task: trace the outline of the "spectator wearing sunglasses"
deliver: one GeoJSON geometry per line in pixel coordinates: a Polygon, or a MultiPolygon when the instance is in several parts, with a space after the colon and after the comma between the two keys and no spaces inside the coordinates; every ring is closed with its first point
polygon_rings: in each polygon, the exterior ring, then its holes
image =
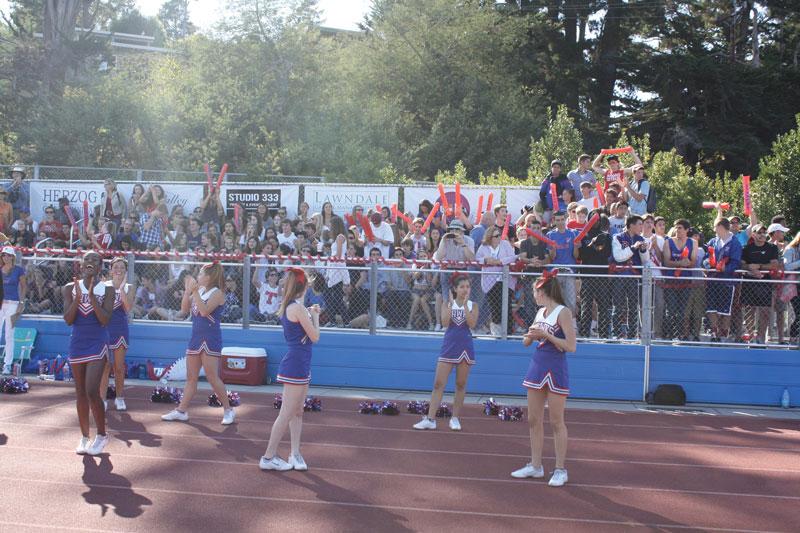
{"type": "Polygon", "coordinates": [[[39,232],[44,234],[47,238],[57,240],[64,240],[66,237],[63,224],[55,218],[55,208],[52,206],[48,206],[45,210],[45,219],[39,224],[39,232]]]}
{"type": "Polygon", "coordinates": [[[752,228],[750,241],[743,249],[741,257],[741,267],[748,271],[744,276],[744,280],[754,280],[743,282],[741,301],[742,306],[751,309],[750,313],[745,312],[745,324],[747,332],[757,331],[756,341],[760,343],[765,343],[767,327],[769,323],[769,312],[772,304],[774,285],[764,281],[772,279],[772,275],[768,271],[775,271],[781,266],[779,261],[780,253],[778,248],[775,244],[768,242],[768,230],[763,224],[759,223],[752,228]]]}

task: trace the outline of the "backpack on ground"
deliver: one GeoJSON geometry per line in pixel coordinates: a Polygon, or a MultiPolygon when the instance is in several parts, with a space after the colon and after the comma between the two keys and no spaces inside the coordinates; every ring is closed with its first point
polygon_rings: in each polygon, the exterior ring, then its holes
{"type": "Polygon", "coordinates": [[[655,392],[648,392],[646,396],[646,401],[649,404],[664,405],[681,406],[686,404],[686,395],[684,390],[680,385],[670,384],[661,384],[656,388],[655,392]]]}

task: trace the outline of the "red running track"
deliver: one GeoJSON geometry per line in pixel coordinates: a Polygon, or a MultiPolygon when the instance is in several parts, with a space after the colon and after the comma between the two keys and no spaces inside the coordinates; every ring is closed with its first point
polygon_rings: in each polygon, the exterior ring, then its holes
{"type": "MultiPolygon", "coordinates": [[[[200,393],[187,423],[164,423],[158,417],[171,406],[149,402],[149,389],[135,386],[126,391],[127,413],[109,412],[110,445],[98,459],[73,453],[79,437],[72,390],[68,385],[35,383],[27,395],[0,397],[0,531],[76,530],[83,531],[441,531],[585,531],[654,530],[798,531],[800,522],[800,428],[797,421],[684,414],[568,410],[570,483],[562,488],[549,488],[544,480],[514,480],[508,473],[530,461],[527,423],[503,421],[483,415],[480,405],[468,406],[462,418],[463,432],[452,432],[441,422],[438,431],[419,432],[411,429],[417,415],[382,416],[357,414],[358,400],[322,398],[322,412],[305,413],[302,448],[309,472],[261,472],[257,466],[276,412],[271,395],[243,392],[236,425],[220,426],[221,409],[208,407],[200,393]]],[[[549,474],[554,464],[552,438],[545,440],[545,467],[549,474]]],[[[286,457],[289,436],[278,452],[286,457]]]]}

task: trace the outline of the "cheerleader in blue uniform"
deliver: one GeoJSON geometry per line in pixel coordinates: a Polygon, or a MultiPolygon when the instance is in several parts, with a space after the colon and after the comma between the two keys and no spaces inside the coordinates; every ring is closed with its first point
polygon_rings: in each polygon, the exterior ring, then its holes
{"type": "Polygon", "coordinates": [[[189,404],[197,389],[197,384],[201,367],[205,370],[206,379],[211,385],[213,390],[224,407],[223,425],[233,424],[235,417],[235,413],[229,402],[224,384],[219,376],[219,361],[222,349],[222,341],[220,321],[225,301],[223,267],[218,262],[202,265],[196,281],[192,276],[186,276],[184,293],[181,305],[181,312],[186,314],[191,311],[192,327],[191,337],[186,352],[187,379],[184,389],[183,397],[178,407],[160,418],[166,421],[187,421],[189,417],[187,411],[189,404]]]}
{"type": "Polygon", "coordinates": [[[88,252],[83,255],[81,262],[81,279],[76,278],[62,289],[65,310],[63,316],[66,323],[72,326],[68,357],[76,389],[78,415],[82,436],[76,452],[80,454],[100,455],[108,441],[105,424],[105,412],[100,391],[100,384],[105,367],[108,350],[108,332],[106,327],[112,315],[114,300],[114,291],[99,279],[102,260],[97,252],[88,252]],[[89,432],[90,428],[89,413],[91,409],[97,429],[97,435],[93,442],[89,444],[89,432]]]}
{"type": "Polygon", "coordinates": [[[534,284],[534,296],[537,304],[540,308],[533,324],[523,338],[524,346],[530,346],[534,341],[538,342],[523,384],[528,393],[528,413],[532,454],[530,463],[510,475],[516,478],[544,478],[542,455],[544,434],[543,421],[545,403],[549,408],[549,419],[554,432],[556,467],[549,482],[549,486],[563,486],[568,480],[565,459],[567,447],[567,430],[564,419],[565,405],[569,387],[566,353],[576,351],[576,335],[571,311],[565,305],[556,277],[557,271],[544,273],[534,284]]]}
{"type": "Polygon", "coordinates": [[[285,471],[290,469],[305,471],[308,467],[300,453],[300,441],[304,403],[310,382],[310,368],[312,353],[312,344],[318,342],[320,335],[319,317],[320,309],[318,305],[306,308],[303,304],[305,294],[308,287],[308,280],[303,270],[299,268],[289,268],[284,281],[283,297],[279,312],[285,339],[289,349],[281,361],[278,370],[277,380],[284,384],[283,388],[281,409],[272,427],[267,448],[258,466],[263,470],[285,471]],[[288,426],[290,432],[291,452],[288,462],[277,456],[277,448],[288,426]]]}
{"type": "Polygon", "coordinates": [[[465,274],[454,274],[450,280],[451,291],[448,305],[443,309],[441,315],[442,325],[446,330],[438,361],[428,414],[413,427],[420,430],[436,429],[435,414],[442,400],[443,393],[451,371],[456,368],[455,396],[452,416],[449,423],[450,430],[461,431],[459,416],[464,400],[467,380],[471,367],[475,362],[475,358],[471,328],[475,327],[479,314],[478,305],[469,299],[470,289],[469,277],[465,274]]]}
{"type": "Polygon", "coordinates": [[[105,396],[107,392],[110,373],[113,364],[116,396],[115,401],[116,410],[125,412],[126,408],[124,397],[124,381],[126,373],[125,357],[129,346],[129,323],[128,314],[133,307],[135,291],[131,285],[127,283],[127,263],[122,257],[116,257],[111,264],[111,279],[105,283],[114,289],[115,293],[113,312],[107,327],[109,335],[109,358],[100,387],[101,395],[105,396]]]}

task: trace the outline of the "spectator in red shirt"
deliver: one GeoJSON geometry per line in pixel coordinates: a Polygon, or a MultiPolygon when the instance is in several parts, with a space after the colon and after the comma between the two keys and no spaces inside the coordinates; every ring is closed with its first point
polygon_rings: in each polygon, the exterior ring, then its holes
{"type": "Polygon", "coordinates": [[[67,238],[66,234],[64,230],[64,226],[60,221],[56,219],[56,209],[51,205],[45,208],[45,219],[40,224],[38,228],[39,233],[44,233],[46,237],[55,240],[63,240],[67,238]]]}

